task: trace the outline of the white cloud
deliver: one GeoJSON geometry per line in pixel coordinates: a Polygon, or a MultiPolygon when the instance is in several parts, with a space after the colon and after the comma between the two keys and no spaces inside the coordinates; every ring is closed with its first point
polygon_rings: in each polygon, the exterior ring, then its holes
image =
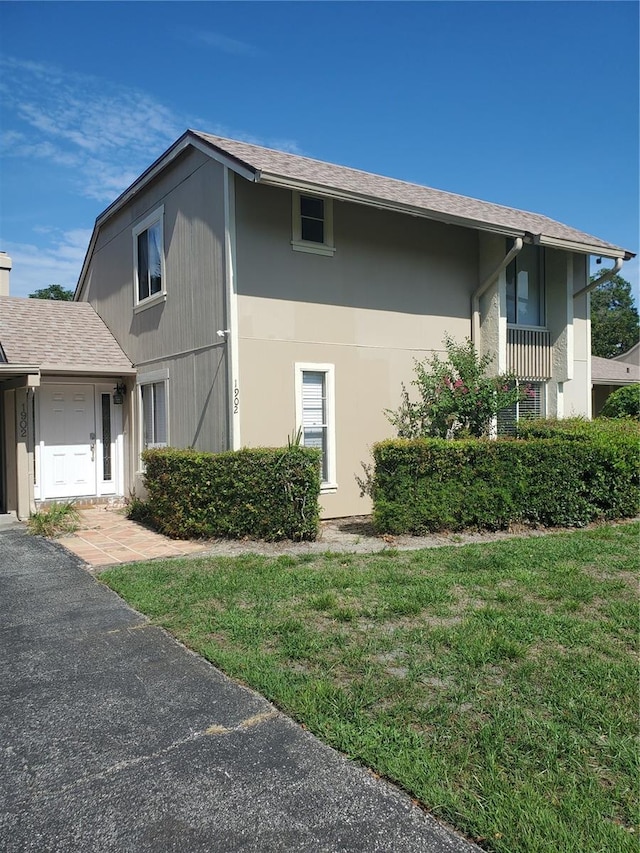
{"type": "Polygon", "coordinates": [[[62,231],[46,226],[33,229],[47,236],[48,240],[39,245],[23,243],[4,243],[3,248],[12,259],[10,290],[12,296],[27,296],[32,292],[56,283],[67,289],[74,290],[76,285],[91,235],[91,229],[77,229],[62,231]]]}
{"type": "MultiPolygon", "coordinates": [[[[221,125],[206,117],[197,120],[177,113],[145,92],[92,76],[69,72],[56,66],[4,56],[0,58],[0,100],[4,125],[0,134],[0,153],[5,161],[4,170],[9,171],[9,159],[21,173],[21,195],[32,199],[33,216],[16,217],[24,231],[16,238],[15,231],[4,234],[0,248],[10,254],[13,260],[11,292],[23,296],[54,283],[70,289],[75,288],[91,233],[88,229],[72,228],[82,218],[71,212],[73,196],[94,200],[104,207],[113,201],[168,147],[189,127],[295,153],[301,153],[297,143],[290,139],[269,139],[221,125]],[[56,185],[69,189],[52,224],[37,218],[39,188],[30,165],[38,161],[55,168],[56,185]]],[[[220,36],[219,48],[238,52],[254,50],[250,45],[220,36]]],[[[10,200],[5,199],[5,209],[12,210],[10,200]]]]}
{"type": "Polygon", "coordinates": [[[251,44],[211,31],[201,31],[189,30],[188,35],[191,40],[197,42],[201,42],[206,45],[232,55],[252,57],[259,56],[261,52],[251,44]]]}
{"type": "Polygon", "coordinates": [[[1,92],[6,130],[0,139],[0,149],[5,156],[30,157],[45,160],[74,170],[70,180],[79,194],[100,201],[111,201],[154,159],[184,131],[185,125],[171,110],[143,92],[86,75],[70,74],[52,66],[2,57],[0,64],[4,80],[1,92]]]}
{"type": "MultiPolygon", "coordinates": [[[[5,129],[0,136],[0,152],[3,156],[40,159],[70,169],[69,184],[79,195],[104,203],[112,201],[189,126],[216,134],[295,153],[301,153],[297,143],[290,139],[270,139],[212,124],[210,120],[191,121],[185,116],[180,116],[148,94],[139,90],[114,84],[104,79],[66,72],[55,66],[3,57],[0,61],[3,82],[0,86],[5,129]]],[[[212,33],[202,33],[202,37],[216,37],[230,49],[254,50],[250,45],[212,33]]]]}

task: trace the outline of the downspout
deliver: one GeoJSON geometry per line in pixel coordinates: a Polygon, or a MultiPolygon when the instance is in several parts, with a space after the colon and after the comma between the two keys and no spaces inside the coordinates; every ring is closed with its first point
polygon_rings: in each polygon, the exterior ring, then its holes
{"type": "Polygon", "coordinates": [[[590,292],[601,284],[607,281],[619,272],[624,264],[624,259],[620,257],[616,258],[614,266],[610,269],[605,271],[601,276],[594,281],[590,282],[584,287],[575,293],[573,295],[574,300],[586,293],[590,292]]]}
{"type": "Polygon", "coordinates": [[[480,299],[487,290],[499,276],[502,271],[506,268],[522,249],[524,244],[521,236],[514,239],[514,245],[497,267],[483,282],[473,293],[471,299],[471,339],[476,345],[479,343],[480,329],[480,299]]]}

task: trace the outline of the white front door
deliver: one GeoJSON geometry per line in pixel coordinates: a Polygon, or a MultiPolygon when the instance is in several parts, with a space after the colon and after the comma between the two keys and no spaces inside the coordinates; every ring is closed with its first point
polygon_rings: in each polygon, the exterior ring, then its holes
{"type": "Polygon", "coordinates": [[[96,494],[96,427],[94,385],[42,385],[41,392],[40,422],[42,497],[46,499],[88,496],[96,494]]]}

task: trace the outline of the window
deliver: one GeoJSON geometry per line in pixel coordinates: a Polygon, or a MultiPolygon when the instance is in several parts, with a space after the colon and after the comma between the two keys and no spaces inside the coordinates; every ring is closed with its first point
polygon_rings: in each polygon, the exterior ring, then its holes
{"type": "Polygon", "coordinates": [[[335,366],[323,364],[296,364],[296,414],[297,426],[301,431],[303,446],[318,448],[321,452],[321,477],[323,491],[336,490],[335,439],[334,367],[335,366]]]}
{"type": "Polygon", "coordinates": [[[527,391],[527,395],[525,399],[498,413],[497,422],[498,435],[511,435],[515,433],[515,427],[519,420],[530,418],[543,418],[545,413],[544,396],[545,384],[541,382],[529,382],[521,380],[517,383],[527,391]]]}
{"type": "Polygon", "coordinates": [[[506,273],[507,319],[508,324],[539,327],[544,325],[544,258],[540,248],[530,244],[525,244],[522,249],[507,268],[506,273]]]}
{"type": "Polygon", "coordinates": [[[333,209],[332,200],[324,198],[293,192],[292,197],[293,208],[292,212],[293,232],[291,244],[294,251],[299,251],[332,256],[335,251],[333,243],[333,209]]]}
{"type": "Polygon", "coordinates": [[[112,481],[112,434],[111,411],[111,394],[102,392],[101,397],[102,442],[102,477],[103,481],[112,481]]]}
{"type": "Polygon", "coordinates": [[[137,225],[133,230],[134,242],[134,271],[135,305],[147,307],[165,299],[163,227],[163,217],[164,209],[160,208],[137,225]]]}
{"type": "Polygon", "coordinates": [[[167,418],[166,395],[166,381],[160,381],[140,385],[142,413],[142,443],[144,449],[167,446],[167,418]]]}

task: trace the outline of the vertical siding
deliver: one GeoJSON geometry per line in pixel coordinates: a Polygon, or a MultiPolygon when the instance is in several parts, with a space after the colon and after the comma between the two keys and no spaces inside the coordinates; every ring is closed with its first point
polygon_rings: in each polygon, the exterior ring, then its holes
{"type": "Polygon", "coordinates": [[[214,450],[225,449],[228,445],[226,372],[221,365],[225,357],[225,345],[216,334],[217,329],[226,328],[223,179],[223,167],[199,152],[191,150],[179,158],[100,229],[90,267],[85,298],[94,306],[140,373],[168,368],[170,396],[169,426],[172,445],[214,450]],[[134,313],[132,227],[162,204],[164,208],[164,236],[166,301],[134,313]]]}

